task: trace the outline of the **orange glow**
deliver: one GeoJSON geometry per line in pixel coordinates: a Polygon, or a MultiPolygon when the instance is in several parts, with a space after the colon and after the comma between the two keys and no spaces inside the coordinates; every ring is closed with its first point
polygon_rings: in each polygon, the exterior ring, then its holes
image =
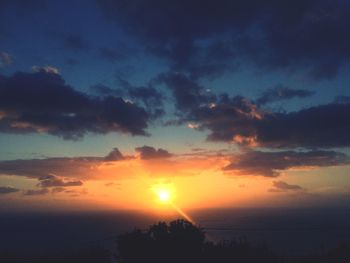
{"type": "MultiPolygon", "coordinates": [[[[221,169],[233,160],[224,155],[196,155],[180,155],[173,158],[166,159],[144,160],[133,158],[112,162],[89,162],[82,158],[73,161],[75,165],[63,167],[55,172],[62,177],[68,177],[73,174],[75,178],[85,181],[82,186],[67,187],[63,189],[50,188],[50,193],[42,195],[25,196],[26,206],[31,203],[49,206],[66,208],[71,207],[89,207],[89,209],[107,209],[140,210],[158,214],[164,216],[170,213],[180,215],[189,220],[193,209],[224,207],[250,207],[292,205],[297,203],[295,197],[288,193],[274,193],[269,191],[275,178],[271,178],[243,173],[239,170],[225,171],[221,169]]],[[[311,190],[314,184],[317,188],[315,191],[321,191],[328,184],[330,175],[335,173],[340,174],[342,181],[346,182],[348,167],[328,168],[322,172],[318,169],[307,167],[285,170],[278,179],[293,184],[300,184],[311,190]],[[307,178],[306,173],[314,175],[307,178]]],[[[3,183],[22,189],[34,189],[39,190],[36,179],[27,179],[8,176],[3,179],[3,183]]],[[[7,196],[14,200],[23,201],[23,195],[14,193],[7,196]]],[[[50,160],[52,167],[59,160],[50,160]]]]}

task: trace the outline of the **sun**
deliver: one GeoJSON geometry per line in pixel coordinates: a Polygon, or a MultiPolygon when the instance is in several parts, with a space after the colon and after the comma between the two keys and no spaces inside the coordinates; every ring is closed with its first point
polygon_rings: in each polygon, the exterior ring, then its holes
{"type": "Polygon", "coordinates": [[[164,203],[166,203],[170,201],[171,199],[171,195],[169,191],[170,190],[164,189],[159,189],[157,192],[157,193],[159,200],[160,201],[164,203]]]}
{"type": "Polygon", "coordinates": [[[176,200],[176,191],[175,186],[171,182],[167,183],[159,182],[160,183],[155,183],[151,186],[151,190],[153,194],[154,200],[157,203],[162,205],[162,207],[168,207],[169,205],[173,205],[173,204],[176,200]]]}
{"type": "Polygon", "coordinates": [[[161,203],[166,204],[172,203],[172,202],[174,198],[174,186],[170,184],[154,184],[152,188],[152,192],[153,192],[157,201],[161,203]]]}

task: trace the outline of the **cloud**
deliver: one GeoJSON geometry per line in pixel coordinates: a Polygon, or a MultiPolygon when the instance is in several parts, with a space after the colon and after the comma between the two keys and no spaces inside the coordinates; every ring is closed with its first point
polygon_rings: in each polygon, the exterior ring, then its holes
{"type": "Polygon", "coordinates": [[[82,190],[68,188],[68,189],[65,187],[54,187],[53,189],[52,187],[50,192],[53,194],[67,194],[72,197],[75,197],[88,194],[88,191],[85,189],[80,189],[82,190]]]}
{"type": "Polygon", "coordinates": [[[290,99],[295,98],[303,98],[313,96],[314,92],[308,90],[298,89],[291,89],[280,84],[281,85],[278,85],[274,88],[264,91],[260,97],[255,102],[259,105],[263,105],[276,102],[290,99]]]}
{"type": "Polygon", "coordinates": [[[148,113],[141,107],[136,104],[128,102],[119,97],[111,96],[100,97],[92,96],[74,89],[70,86],[66,84],[62,77],[54,72],[45,70],[40,70],[40,72],[30,73],[17,72],[12,77],[0,76],[0,132],[13,133],[46,133],[68,139],[78,139],[89,133],[105,134],[111,132],[115,132],[128,133],[134,135],[147,135],[146,130],[150,117],[148,113]]]}
{"type": "Polygon", "coordinates": [[[157,149],[154,148],[150,146],[142,146],[144,147],[139,147],[135,148],[136,151],[140,153],[140,155],[141,159],[146,160],[153,159],[168,158],[172,156],[168,151],[161,148],[157,149]]]}
{"type": "Polygon", "coordinates": [[[99,54],[101,58],[105,60],[110,62],[114,62],[118,61],[123,60],[126,58],[126,54],[122,52],[118,51],[114,49],[108,48],[100,48],[99,50],[99,54]]]}
{"type": "MultiPolygon", "coordinates": [[[[344,147],[350,146],[350,121],[348,117],[348,112],[350,112],[350,103],[333,103],[306,108],[298,111],[290,112],[278,112],[264,111],[256,104],[241,96],[230,97],[226,94],[222,94],[216,99],[211,96],[202,95],[202,99],[198,88],[194,89],[197,95],[188,96],[184,95],[192,90],[189,88],[183,92],[181,88],[175,88],[179,94],[174,94],[178,110],[182,113],[176,123],[190,123],[191,127],[201,130],[205,129],[209,130],[208,140],[213,141],[219,141],[234,142],[246,146],[253,147],[282,148],[295,148],[299,147],[310,148],[316,147],[321,148],[344,147]]],[[[178,87],[185,87],[178,83],[178,87]]]]}
{"type": "Polygon", "coordinates": [[[251,63],[260,69],[294,70],[304,70],[311,79],[328,79],[336,76],[339,68],[348,63],[350,55],[350,37],[347,33],[350,29],[349,2],[341,0],[337,0],[330,2],[326,0],[284,1],[236,0],[238,1],[223,0],[213,1],[209,0],[199,1],[195,0],[183,1],[171,0],[167,1],[151,0],[146,2],[134,0],[129,1],[97,0],[108,19],[113,19],[133,37],[137,37],[142,44],[146,43],[146,49],[154,55],[168,58],[173,68],[185,70],[195,64],[204,64],[203,57],[210,58],[211,65],[220,62],[224,59],[227,63],[231,60],[251,63]],[[219,43],[220,52],[212,53],[212,45],[219,43]],[[210,53],[214,55],[205,56],[210,53]]]}
{"type": "Polygon", "coordinates": [[[334,99],[334,103],[343,103],[347,104],[350,103],[350,96],[340,95],[341,96],[336,96],[334,99]]]}
{"type": "Polygon", "coordinates": [[[77,34],[69,33],[62,35],[63,46],[66,50],[75,51],[73,52],[83,51],[88,49],[88,46],[81,35],[77,34]]]}
{"type": "Polygon", "coordinates": [[[195,81],[183,74],[179,73],[163,73],[158,76],[156,80],[157,83],[164,83],[172,93],[175,100],[175,104],[177,108],[181,111],[187,111],[195,109],[204,104],[207,104],[215,101],[216,97],[210,93],[209,93],[200,85],[195,81]]]}
{"type": "Polygon", "coordinates": [[[198,152],[180,155],[174,155],[161,148],[157,149],[150,146],[143,146],[135,149],[141,158],[124,157],[114,148],[106,157],[89,157],[55,158],[22,160],[0,161],[0,174],[6,175],[21,176],[38,180],[38,187],[56,189],[70,187],[80,187],[85,181],[92,180],[107,180],[111,181],[122,178],[127,178],[138,175],[163,176],[166,174],[173,176],[183,176],[196,175],[205,171],[223,171],[231,175],[246,175],[272,177],[276,177],[280,175],[285,171],[293,169],[308,169],[320,167],[326,167],[348,165],[350,164],[350,158],[345,154],[340,152],[315,150],[311,151],[285,151],[273,152],[251,151],[235,154],[224,152],[198,152]]]}
{"type": "Polygon", "coordinates": [[[250,151],[234,154],[229,151],[204,151],[178,155],[172,154],[162,148],[158,149],[150,146],[143,146],[135,149],[141,158],[124,156],[121,160],[117,150],[111,150],[112,154],[116,151],[117,155],[110,163],[105,157],[88,157],[56,158],[4,161],[0,161],[0,174],[29,177],[38,180],[38,186],[49,188],[70,187],[77,188],[89,180],[106,180],[110,181],[142,175],[148,175],[153,177],[176,176],[188,176],[197,175],[204,172],[212,172],[216,173],[222,171],[227,175],[250,176],[278,177],[288,171],[316,169],[324,167],[345,166],[350,164],[350,158],[342,152],[317,150],[307,151],[250,151]]]}
{"type": "Polygon", "coordinates": [[[0,161],[0,175],[6,175],[21,176],[38,180],[38,186],[45,187],[60,187],[81,186],[85,180],[94,179],[107,179],[120,173],[120,176],[126,175],[130,175],[132,169],[128,168],[133,165],[138,169],[138,164],[132,162],[135,158],[128,156],[124,157],[116,147],[112,151],[105,156],[101,157],[62,157],[38,159],[14,160],[8,160],[0,161]],[[101,177],[101,174],[106,177],[101,177]]]}
{"type": "Polygon", "coordinates": [[[103,84],[101,84],[91,85],[90,89],[92,92],[98,94],[96,95],[107,96],[118,96],[120,97],[124,95],[124,90],[120,89],[114,89],[107,86],[103,84]]]}
{"type": "Polygon", "coordinates": [[[154,87],[153,83],[149,83],[144,86],[135,86],[133,85],[123,78],[117,77],[118,82],[124,92],[123,95],[132,101],[135,101],[144,105],[147,110],[152,118],[158,118],[164,114],[163,106],[163,102],[166,97],[159,90],[154,87]]]}
{"type": "Polygon", "coordinates": [[[271,188],[270,187],[269,192],[292,192],[305,190],[301,187],[302,186],[296,185],[289,184],[283,181],[274,181],[273,184],[273,188],[271,188]]]}
{"type": "Polygon", "coordinates": [[[138,148],[137,152],[140,158],[135,158],[138,156],[126,156],[122,159],[118,159],[119,154],[113,161],[108,161],[105,156],[101,157],[61,157],[41,159],[14,160],[0,161],[0,176],[7,175],[23,177],[38,180],[38,186],[50,187],[54,193],[53,189],[62,187],[77,186],[90,180],[104,180],[112,181],[141,176],[161,177],[168,176],[188,176],[197,175],[204,172],[218,172],[227,162],[227,154],[216,154],[212,152],[197,153],[178,155],[172,154],[162,148],[158,149],[148,146],[138,148]]]}
{"type": "Polygon", "coordinates": [[[71,174],[79,174],[85,172],[87,176],[93,171],[92,166],[99,164],[101,159],[78,157],[72,158],[64,157],[59,158],[34,159],[22,160],[14,160],[0,161],[0,173],[10,175],[25,176],[31,178],[44,178],[50,174],[54,174],[63,175],[67,177],[71,174]],[[89,171],[89,166],[90,168],[91,171],[89,171]]]}
{"type": "Polygon", "coordinates": [[[44,189],[35,190],[31,189],[30,190],[26,190],[22,193],[24,194],[22,195],[29,196],[44,195],[50,192],[49,191],[47,188],[42,188],[44,189]]]}
{"type": "Polygon", "coordinates": [[[250,151],[245,153],[234,155],[230,164],[229,164],[222,169],[225,171],[229,171],[236,175],[252,175],[270,177],[276,177],[280,175],[282,171],[284,171],[295,168],[316,167],[325,167],[343,165],[349,165],[350,161],[349,157],[343,153],[332,151],[320,151],[315,150],[307,152],[291,151],[272,152],[250,151]]]}
{"type": "Polygon", "coordinates": [[[19,189],[8,186],[0,186],[0,195],[4,194],[8,194],[18,192],[19,190],[19,189]]]}
{"type": "Polygon", "coordinates": [[[157,105],[162,105],[163,103],[163,95],[156,89],[152,87],[130,87],[128,90],[128,94],[131,98],[136,99],[140,99],[145,105],[149,107],[157,105]]]}
{"type": "MultiPolygon", "coordinates": [[[[183,122],[189,122],[192,128],[201,130],[203,129],[207,129],[211,132],[208,137],[208,140],[217,141],[232,141],[234,137],[241,136],[253,136],[256,129],[256,125],[263,117],[258,107],[245,98],[238,96],[231,98],[227,94],[223,94],[217,99],[202,94],[202,100],[194,97],[192,98],[198,102],[193,102],[185,101],[185,104],[178,104],[178,110],[184,112],[180,119],[183,122]],[[188,108],[186,106],[188,102],[188,108]]],[[[182,98],[180,95],[177,100],[182,98]]]]}
{"type": "Polygon", "coordinates": [[[309,108],[303,109],[299,111],[287,113],[277,113],[265,115],[263,119],[256,124],[255,129],[255,135],[260,145],[268,147],[309,147],[307,148],[318,147],[328,148],[335,147],[348,147],[350,144],[350,139],[348,135],[350,131],[350,122],[347,116],[350,109],[350,103],[346,104],[332,104],[321,105],[309,108]]]}
{"type": "Polygon", "coordinates": [[[79,190],[73,189],[69,189],[64,191],[65,194],[69,194],[72,197],[77,197],[88,194],[88,191],[85,189],[79,190]]]}
{"type": "Polygon", "coordinates": [[[230,71],[232,72],[238,70],[238,66],[236,65],[229,65],[224,63],[212,62],[206,62],[201,64],[195,65],[191,65],[185,68],[185,69],[189,74],[189,76],[193,79],[198,79],[205,78],[211,80],[213,80],[219,77],[225,73],[230,71]]]}
{"type": "Polygon", "coordinates": [[[53,187],[51,191],[54,195],[56,193],[60,193],[65,191],[67,189],[64,187],[54,187],[54,189],[53,187]]]}
{"type": "Polygon", "coordinates": [[[34,72],[39,73],[39,72],[53,74],[59,74],[59,70],[56,68],[52,66],[47,66],[41,67],[37,66],[33,66],[32,69],[34,72]]]}
{"type": "Polygon", "coordinates": [[[116,161],[123,160],[124,158],[124,157],[121,152],[120,152],[118,148],[114,148],[107,156],[105,156],[104,160],[107,161],[116,161]]]}
{"type": "Polygon", "coordinates": [[[119,187],[122,185],[120,183],[110,182],[104,184],[106,185],[104,186],[108,187],[115,186],[119,187]]]}
{"type": "Polygon", "coordinates": [[[71,66],[75,66],[80,64],[80,61],[76,59],[72,58],[69,58],[65,59],[64,63],[67,65],[71,66]]]}
{"type": "Polygon", "coordinates": [[[43,187],[63,187],[82,186],[83,184],[83,182],[79,180],[73,180],[59,177],[51,174],[52,175],[49,175],[41,177],[38,178],[39,181],[38,186],[43,187]]]}
{"type": "Polygon", "coordinates": [[[13,59],[11,55],[9,53],[5,52],[0,52],[0,68],[8,66],[12,64],[13,63],[13,59]]]}

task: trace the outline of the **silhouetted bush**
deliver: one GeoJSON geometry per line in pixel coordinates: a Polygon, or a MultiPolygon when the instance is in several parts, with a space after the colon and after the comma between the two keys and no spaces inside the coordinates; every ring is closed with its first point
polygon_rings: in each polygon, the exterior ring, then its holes
{"type": "Polygon", "coordinates": [[[350,245],[346,244],[340,245],[332,249],[316,254],[292,256],[293,255],[281,255],[272,252],[266,247],[259,247],[251,245],[245,238],[241,238],[237,241],[233,241],[225,240],[215,243],[206,240],[204,230],[185,220],[177,220],[169,223],[161,222],[151,226],[146,230],[135,229],[134,231],[120,236],[117,242],[119,252],[117,256],[119,263],[139,263],[143,262],[160,263],[218,263],[350,263],[350,245]]]}
{"type": "Polygon", "coordinates": [[[200,259],[204,245],[205,235],[203,230],[184,220],[176,220],[168,224],[161,222],[152,226],[146,231],[142,231],[138,229],[119,237],[118,242],[119,255],[118,259],[122,262],[187,262],[200,259]]]}
{"type": "Polygon", "coordinates": [[[143,231],[138,228],[131,232],[120,236],[117,242],[119,251],[118,256],[119,262],[127,263],[146,262],[154,262],[152,263],[165,262],[173,263],[178,262],[189,262],[193,263],[198,262],[244,262],[248,263],[252,262],[264,262],[275,263],[283,262],[281,258],[271,253],[265,248],[257,248],[253,247],[245,240],[240,240],[239,242],[223,241],[216,244],[205,240],[205,232],[200,228],[185,220],[177,220],[169,223],[161,222],[152,226],[147,230],[143,231]]]}

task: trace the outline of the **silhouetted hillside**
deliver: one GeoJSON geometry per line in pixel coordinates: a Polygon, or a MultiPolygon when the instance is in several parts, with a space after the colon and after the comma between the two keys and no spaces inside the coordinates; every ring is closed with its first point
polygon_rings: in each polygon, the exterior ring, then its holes
{"type": "MultiPolygon", "coordinates": [[[[282,252],[278,253],[269,246],[260,246],[254,245],[245,238],[239,238],[231,240],[222,240],[218,242],[213,242],[204,229],[184,220],[176,220],[169,223],[162,222],[152,225],[146,229],[136,229],[121,235],[117,239],[117,248],[109,246],[105,247],[103,242],[87,240],[85,244],[67,246],[62,246],[61,242],[54,233],[47,242],[56,241],[55,248],[47,249],[37,245],[35,250],[29,242],[29,250],[24,250],[22,246],[15,249],[7,249],[2,245],[0,249],[0,263],[7,263],[123,263],[142,263],[146,262],[159,263],[225,263],[344,263],[350,263],[350,244],[339,245],[332,249],[325,249],[317,253],[308,253],[295,255],[282,252]]],[[[116,238],[111,230],[111,243],[116,238]]],[[[290,243],[289,236],[285,235],[285,242],[290,243]]],[[[299,236],[302,242],[303,236],[299,236]]]]}
{"type": "Polygon", "coordinates": [[[118,251],[117,256],[118,262],[125,263],[154,262],[152,263],[165,262],[174,263],[178,262],[185,263],[204,262],[202,263],[227,262],[264,263],[290,263],[294,262],[317,263],[343,263],[350,262],[350,246],[346,245],[339,246],[335,249],[317,255],[299,256],[292,257],[275,253],[263,246],[252,246],[245,238],[241,238],[237,241],[222,241],[215,243],[207,240],[204,229],[200,228],[185,220],[176,220],[169,223],[161,222],[151,226],[146,230],[134,229],[133,231],[120,236],[117,241],[118,247],[118,251]]]}

